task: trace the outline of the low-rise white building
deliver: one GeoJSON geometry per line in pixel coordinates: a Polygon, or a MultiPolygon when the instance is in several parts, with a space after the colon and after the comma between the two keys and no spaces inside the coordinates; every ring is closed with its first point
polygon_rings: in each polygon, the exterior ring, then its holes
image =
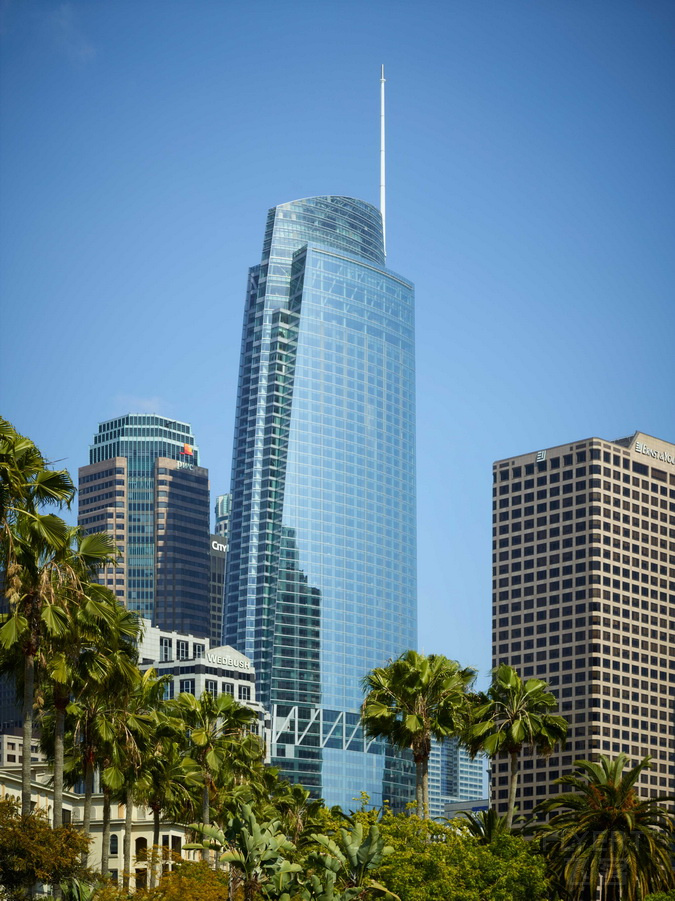
{"type": "MultiPolygon", "coordinates": [[[[4,733],[0,733],[0,767],[12,766],[21,763],[23,759],[23,736],[20,734],[4,733]]],[[[31,744],[31,757],[33,763],[46,762],[46,756],[40,751],[39,744],[39,739],[35,738],[31,744]]]]}
{"type": "MultiPolygon", "coordinates": [[[[229,646],[212,647],[209,639],[161,629],[152,625],[149,620],[143,620],[143,636],[139,644],[139,668],[144,671],[154,667],[159,676],[170,675],[166,696],[171,699],[183,691],[199,697],[205,690],[216,696],[224,692],[257,712],[258,718],[252,729],[269,746],[269,716],[256,698],[255,670],[248,657],[229,646]]],[[[0,734],[0,799],[12,798],[21,803],[21,766],[23,743],[21,735],[0,734]]],[[[153,813],[145,807],[134,805],[132,817],[132,886],[145,884],[147,863],[136,858],[153,845],[153,813]]],[[[32,808],[44,810],[51,822],[53,810],[52,774],[35,738],[32,750],[33,767],[32,808]]],[[[125,805],[115,803],[112,810],[111,823],[109,869],[114,879],[121,878],[125,805]]],[[[196,853],[181,851],[187,839],[185,829],[179,825],[161,822],[160,843],[167,861],[177,855],[191,860],[196,853]]],[[[89,860],[89,867],[99,869],[101,865],[103,805],[103,794],[94,794],[92,802],[90,834],[92,838],[89,860]]],[[[83,820],[84,796],[67,788],[63,794],[63,823],[81,824],[83,820]]]]}
{"type": "MultiPolygon", "coordinates": [[[[138,887],[146,883],[147,863],[142,859],[146,851],[152,847],[153,837],[153,818],[151,809],[134,805],[132,815],[132,862],[131,885],[138,887]]],[[[160,831],[160,842],[164,859],[162,865],[164,869],[172,867],[176,858],[197,859],[198,852],[183,850],[183,846],[188,840],[184,826],[162,821],[160,831]]],[[[121,881],[123,869],[123,841],[125,822],[125,804],[113,803],[111,813],[109,857],[109,870],[114,881],[121,881]]],[[[41,763],[34,766],[31,796],[33,810],[43,810],[51,822],[53,811],[53,798],[52,773],[49,765],[41,763]]],[[[91,841],[88,865],[95,870],[100,870],[102,854],[103,810],[103,794],[94,794],[92,801],[90,833],[91,841]]],[[[0,799],[12,799],[21,804],[21,768],[18,764],[0,768],[0,799]]],[[[84,811],[84,796],[66,788],[63,793],[63,822],[81,827],[84,811]]]]}
{"type": "Polygon", "coordinates": [[[256,697],[256,684],[255,669],[248,657],[230,646],[212,647],[209,639],[162,629],[152,625],[150,621],[143,619],[143,637],[139,644],[139,666],[143,671],[153,667],[159,676],[169,675],[173,680],[167,684],[167,697],[172,698],[185,691],[199,698],[205,690],[215,696],[225,693],[230,695],[242,704],[258,712],[258,725],[253,729],[263,740],[269,749],[270,717],[256,697]]]}

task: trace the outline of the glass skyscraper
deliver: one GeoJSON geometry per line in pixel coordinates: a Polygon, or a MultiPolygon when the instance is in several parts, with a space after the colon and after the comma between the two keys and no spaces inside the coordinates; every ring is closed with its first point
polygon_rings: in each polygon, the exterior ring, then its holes
{"type": "Polygon", "coordinates": [[[381,214],[374,206],[348,197],[325,195],[275,206],[268,214],[261,264],[250,269],[244,319],[234,443],[223,639],[254,660],[262,698],[273,716],[271,759],[292,781],[299,781],[329,803],[353,808],[353,798],[364,789],[376,805],[387,798],[394,808],[406,804],[411,796],[411,764],[381,741],[366,739],[359,725],[363,675],[416,645],[416,550],[414,292],[412,284],[385,267],[381,214]]]}
{"type": "Polygon", "coordinates": [[[468,810],[475,803],[485,799],[487,795],[487,782],[488,760],[482,753],[472,759],[467,750],[462,747],[456,738],[447,738],[441,743],[432,738],[431,753],[429,764],[429,815],[434,819],[440,819],[446,816],[446,804],[457,802],[466,801],[468,810]]]}

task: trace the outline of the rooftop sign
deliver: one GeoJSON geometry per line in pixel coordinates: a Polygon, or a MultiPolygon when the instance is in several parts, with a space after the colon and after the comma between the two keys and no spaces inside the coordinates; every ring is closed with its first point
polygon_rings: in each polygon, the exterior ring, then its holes
{"type": "Polygon", "coordinates": [[[635,447],[636,452],[652,457],[653,459],[668,463],[675,466],[675,457],[668,453],[652,449],[642,442],[636,442],[635,447]]]}
{"type": "Polygon", "coordinates": [[[251,665],[250,660],[242,655],[237,654],[232,648],[226,646],[221,648],[217,648],[206,652],[205,658],[208,663],[225,667],[237,668],[244,670],[251,670],[251,665]]]}

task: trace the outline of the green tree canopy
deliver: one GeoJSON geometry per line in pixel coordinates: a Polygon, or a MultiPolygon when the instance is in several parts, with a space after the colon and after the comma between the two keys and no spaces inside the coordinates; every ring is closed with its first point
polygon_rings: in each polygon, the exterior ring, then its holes
{"type": "Polygon", "coordinates": [[[394,849],[374,875],[403,901],[547,901],[551,896],[544,860],[534,845],[521,837],[506,833],[498,836],[488,845],[483,844],[455,822],[445,825],[428,820],[385,813],[380,822],[382,837],[394,849]]]}
{"type": "Polygon", "coordinates": [[[89,845],[89,838],[70,825],[54,828],[50,826],[45,813],[40,811],[27,815],[19,815],[14,801],[0,800],[0,883],[9,901],[23,901],[31,896],[36,883],[55,884],[81,874],[80,857],[89,845]]]}

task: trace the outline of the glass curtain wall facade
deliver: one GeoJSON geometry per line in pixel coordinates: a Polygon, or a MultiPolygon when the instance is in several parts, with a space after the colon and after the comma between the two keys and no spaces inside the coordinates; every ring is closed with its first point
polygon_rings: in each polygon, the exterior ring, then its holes
{"type": "Polygon", "coordinates": [[[432,739],[431,757],[429,763],[429,813],[432,819],[440,819],[446,815],[446,806],[457,801],[477,802],[487,797],[487,775],[489,763],[488,758],[481,754],[472,759],[466,749],[462,748],[454,737],[441,742],[432,739]]]}
{"type": "Polygon", "coordinates": [[[214,507],[215,519],[215,534],[226,539],[228,531],[228,527],[231,505],[231,494],[217,495],[214,507]]]}
{"type": "Polygon", "coordinates": [[[359,725],[362,676],[416,644],[416,563],[414,294],[412,285],[385,267],[380,211],[369,204],[346,197],[315,197],[281,205],[269,211],[261,264],[250,269],[244,320],[234,446],[223,640],[254,659],[263,701],[272,713],[272,759],[288,778],[300,782],[331,804],[353,807],[353,798],[364,789],[377,805],[386,797],[396,808],[410,801],[412,766],[381,742],[366,740],[359,725]]]}

